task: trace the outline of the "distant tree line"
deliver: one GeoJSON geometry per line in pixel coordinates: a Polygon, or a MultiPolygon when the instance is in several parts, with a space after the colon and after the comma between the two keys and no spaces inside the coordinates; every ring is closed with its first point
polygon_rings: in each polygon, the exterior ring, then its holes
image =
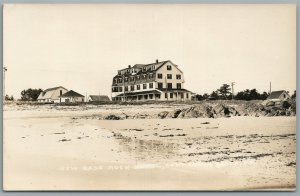
{"type": "Polygon", "coordinates": [[[37,101],[37,99],[41,92],[43,92],[43,90],[39,88],[40,89],[34,89],[28,88],[30,89],[24,90],[21,92],[21,100],[24,101],[37,101]]]}
{"type": "MultiPolygon", "coordinates": [[[[197,94],[194,98],[199,101],[204,100],[209,100],[207,99],[214,100],[227,100],[232,99],[231,87],[227,84],[223,84],[220,88],[214,91],[210,94],[204,93],[206,94],[201,95],[197,94]]],[[[250,90],[248,89],[238,92],[234,95],[234,99],[239,100],[248,100],[246,101],[253,100],[266,100],[270,93],[264,92],[260,94],[255,88],[250,90]]],[[[39,88],[40,89],[34,89],[28,88],[30,89],[24,90],[21,93],[21,100],[24,101],[37,101],[37,99],[40,94],[43,90],[39,88]]],[[[13,96],[6,95],[4,100],[14,100],[13,96]]],[[[296,99],[296,89],[291,97],[292,98],[296,99]]]]}
{"type": "Polygon", "coordinates": [[[251,89],[253,90],[246,89],[246,90],[239,92],[234,96],[234,99],[239,100],[248,100],[246,101],[253,100],[263,100],[267,99],[267,98],[269,95],[269,93],[265,92],[264,91],[261,95],[259,92],[258,93],[256,89],[251,89]]]}
{"type": "MultiPolygon", "coordinates": [[[[226,84],[223,84],[220,88],[214,91],[210,94],[204,93],[206,94],[200,95],[196,95],[196,97],[195,99],[200,101],[209,99],[212,100],[227,100],[232,99],[232,94],[230,85],[226,84]]],[[[269,95],[270,94],[266,92],[260,93],[254,88],[255,89],[247,89],[243,91],[238,92],[234,95],[234,99],[237,100],[248,100],[246,101],[253,100],[265,100],[269,95]]]]}
{"type": "Polygon", "coordinates": [[[6,94],[5,96],[5,100],[8,101],[14,101],[14,97],[12,95],[10,96],[6,94]]]}

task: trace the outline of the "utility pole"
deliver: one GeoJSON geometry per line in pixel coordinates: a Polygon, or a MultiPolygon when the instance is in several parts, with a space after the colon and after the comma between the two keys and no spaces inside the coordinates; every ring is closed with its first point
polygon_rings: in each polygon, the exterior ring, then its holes
{"type": "Polygon", "coordinates": [[[234,98],[234,88],[235,82],[231,82],[232,90],[232,101],[234,98]]]}
{"type": "Polygon", "coordinates": [[[271,86],[272,88],[271,83],[271,81],[270,84],[270,89],[269,93],[271,94],[272,91],[271,86]]]}
{"type": "Polygon", "coordinates": [[[5,100],[5,95],[6,97],[5,92],[5,74],[7,70],[7,67],[3,67],[3,103],[5,100]]]}

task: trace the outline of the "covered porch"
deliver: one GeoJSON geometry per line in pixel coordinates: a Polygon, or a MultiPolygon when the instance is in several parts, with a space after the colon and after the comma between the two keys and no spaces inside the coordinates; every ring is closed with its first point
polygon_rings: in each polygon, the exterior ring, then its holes
{"type": "Polygon", "coordinates": [[[130,92],[126,93],[126,92],[119,95],[113,98],[114,101],[141,101],[156,100],[160,100],[161,98],[161,92],[156,90],[151,90],[153,91],[136,92],[130,92]]]}

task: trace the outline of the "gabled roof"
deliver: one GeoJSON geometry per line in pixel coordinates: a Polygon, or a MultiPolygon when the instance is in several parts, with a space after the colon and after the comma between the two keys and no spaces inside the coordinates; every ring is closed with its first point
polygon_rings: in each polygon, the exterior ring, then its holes
{"type": "MultiPolygon", "coordinates": [[[[160,68],[165,64],[168,62],[172,62],[169,60],[165,61],[157,62],[154,63],[146,64],[136,64],[130,68],[125,68],[117,71],[127,70],[128,69],[137,68],[141,69],[140,71],[135,74],[136,75],[138,75],[142,73],[143,74],[145,74],[157,71],[160,68]],[[153,70],[149,70],[149,69],[145,71],[143,71],[143,67],[147,67],[149,66],[155,66],[155,69],[153,70]]],[[[118,74],[113,78],[117,77],[121,77],[126,76],[124,77],[130,76],[134,76],[130,73],[125,73],[121,75],[118,75],[118,74]]]]}
{"type": "Polygon", "coordinates": [[[266,98],[269,99],[278,99],[282,93],[286,93],[286,91],[284,90],[280,90],[282,91],[272,91],[271,94],[266,98]]]}
{"type": "Polygon", "coordinates": [[[61,86],[56,87],[50,88],[49,88],[40,93],[39,97],[37,98],[40,99],[52,99],[55,93],[54,92],[58,89],[62,88],[67,91],[67,89],[61,86]]]}
{"type": "Polygon", "coordinates": [[[67,89],[61,86],[59,86],[57,87],[49,88],[43,91],[44,92],[52,91],[57,89],[62,88],[66,90],[67,90],[67,89]]]}
{"type": "Polygon", "coordinates": [[[165,63],[169,61],[168,59],[167,61],[155,62],[156,63],[144,64],[136,64],[132,67],[135,68],[142,68],[146,66],[154,66],[155,64],[156,68],[155,70],[156,70],[161,66],[165,64],[165,63]]]}
{"type": "Polygon", "coordinates": [[[92,101],[110,101],[109,97],[105,95],[91,95],[89,96],[91,100],[92,101]]]}
{"type": "Polygon", "coordinates": [[[72,90],[69,91],[60,96],[61,97],[84,97],[84,96],[72,90]]]}

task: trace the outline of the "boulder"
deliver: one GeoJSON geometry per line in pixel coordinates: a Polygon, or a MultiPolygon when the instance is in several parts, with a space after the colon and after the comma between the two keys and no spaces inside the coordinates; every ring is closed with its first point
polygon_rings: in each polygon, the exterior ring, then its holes
{"type": "Polygon", "coordinates": [[[281,103],[281,106],[283,109],[287,109],[291,107],[291,105],[288,101],[284,101],[281,103]]]}
{"type": "Polygon", "coordinates": [[[103,118],[106,120],[121,120],[121,117],[117,116],[113,114],[109,115],[103,118]]]}
{"type": "Polygon", "coordinates": [[[138,113],[134,115],[133,118],[134,119],[145,119],[149,117],[149,115],[147,114],[142,114],[138,113]]]}
{"type": "Polygon", "coordinates": [[[273,101],[268,101],[266,104],[267,107],[274,106],[275,104],[275,102],[273,101]]]}
{"type": "Polygon", "coordinates": [[[164,111],[163,111],[159,113],[158,116],[161,120],[162,119],[166,118],[169,113],[170,112],[164,111]]]}
{"type": "Polygon", "coordinates": [[[167,118],[177,118],[181,112],[183,110],[177,109],[173,111],[168,113],[166,117],[167,118]]]}
{"type": "Polygon", "coordinates": [[[205,104],[199,104],[186,109],[181,110],[177,118],[200,118],[213,118],[214,116],[214,115],[213,111],[211,107],[205,104]]]}
{"type": "Polygon", "coordinates": [[[234,107],[226,106],[222,104],[218,104],[217,106],[213,107],[213,111],[216,117],[222,117],[227,116],[225,117],[235,116],[239,115],[239,113],[234,107]]]}

